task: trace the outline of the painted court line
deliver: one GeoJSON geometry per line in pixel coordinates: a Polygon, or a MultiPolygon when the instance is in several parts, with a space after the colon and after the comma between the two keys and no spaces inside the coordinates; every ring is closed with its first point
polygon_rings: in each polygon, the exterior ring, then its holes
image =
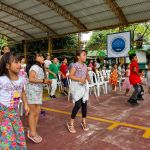
{"type": "MultiPolygon", "coordinates": [[[[109,120],[101,118],[94,117],[90,116],[87,116],[87,118],[93,120],[103,122],[112,124],[107,128],[107,129],[111,131],[112,130],[115,128],[119,127],[120,126],[128,127],[137,129],[144,130],[144,133],[142,137],[148,139],[150,138],[150,127],[147,127],[136,125],[126,123],[114,121],[113,120],[109,120]]],[[[64,111],[50,108],[44,107],[41,108],[47,111],[58,113],[68,115],[69,115],[72,113],[64,111]]],[[[79,117],[81,117],[81,114],[76,115],[79,117]]]]}

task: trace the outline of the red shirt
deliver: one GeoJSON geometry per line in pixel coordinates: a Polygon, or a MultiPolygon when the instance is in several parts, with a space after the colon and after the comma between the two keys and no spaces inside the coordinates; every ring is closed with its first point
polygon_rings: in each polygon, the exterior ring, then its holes
{"type": "Polygon", "coordinates": [[[62,64],[60,68],[61,73],[66,77],[67,69],[68,71],[68,66],[66,64],[62,64]]]}
{"type": "Polygon", "coordinates": [[[130,84],[134,85],[138,83],[141,83],[140,75],[139,77],[133,70],[134,66],[136,69],[137,74],[139,71],[139,67],[137,61],[132,61],[130,65],[130,77],[129,75],[130,84]]]}

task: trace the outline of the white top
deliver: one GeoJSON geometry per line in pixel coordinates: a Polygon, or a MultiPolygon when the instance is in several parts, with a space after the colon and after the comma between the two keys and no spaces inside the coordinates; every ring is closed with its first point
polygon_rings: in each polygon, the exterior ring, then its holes
{"type": "Polygon", "coordinates": [[[7,76],[0,76],[0,104],[1,102],[4,106],[9,107],[11,106],[14,107],[16,103],[16,106],[20,100],[20,97],[23,90],[26,84],[26,82],[25,78],[23,78],[19,76],[19,79],[15,81],[10,80],[7,76]],[[14,97],[14,93],[16,90],[19,95],[16,99],[16,96],[14,100],[14,97]]]}
{"type": "Polygon", "coordinates": [[[103,70],[101,71],[103,76],[106,78],[107,77],[107,73],[106,70],[103,70]]]}
{"type": "Polygon", "coordinates": [[[21,69],[24,69],[24,72],[26,68],[26,64],[21,64],[21,69]]]}
{"type": "Polygon", "coordinates": [[[51,61],[49,60],[45,60],[44,62],[44,66],[47,68],[49,68],[49,67],[51,63],[51,61]]]}
{"type": "Polygon", "coordinates": [[[97,69],[100,68],[100,64],[98,63],[96,63],[96,67],[97,69]]]}

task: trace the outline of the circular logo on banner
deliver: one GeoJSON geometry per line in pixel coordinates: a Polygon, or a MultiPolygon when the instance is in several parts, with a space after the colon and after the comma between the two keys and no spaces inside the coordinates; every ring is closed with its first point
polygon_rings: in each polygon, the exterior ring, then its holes
{"type": "Polygon", "coordinates": [[[124,51],[126,47],[126,40],[122,37],[117,37],[113,39],[111,43],[111,48],[114,53],[119,53],[124,51]]]}

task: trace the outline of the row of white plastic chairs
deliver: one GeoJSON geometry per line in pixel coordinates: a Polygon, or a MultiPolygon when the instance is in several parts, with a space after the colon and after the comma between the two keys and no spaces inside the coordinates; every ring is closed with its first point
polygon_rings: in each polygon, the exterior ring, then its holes
{"type": "MultiPolygon", "coordinates": [[[[106,70],[105,72],[105,76],[102,72],[98,72],[96,73],[92,71],[88,71],[88,73],[90,77],[91,82],[86,85],[89,87],[89,92],[90,96],[93,90],[94,91],[94,95],[97,97],[98,96],[100,96],[102,89],[103,91],[104,92],[102,93],[107,94],[111,87],[110,86],[109,84],[110,72],[111,74],[110,70],[106,70]],[[105,80],[106,79],[108,80],[105,80]]],[[[61,76],[62,75],[58,74],[58,79],[57,83],[59,91],[62,91],[63,85],[61,81],[61,76]]],[[[68,79],[69,92],[68,97],[68,101],[70,98],[70,92],[71,78],[70,80],[68,76],[67,81],[68,79]]],[[[119,89],[121,90],[121,80],[118,80],[119,89]]],[[[47,86],[48,94],[50,94],[50,87],[49,85],[47,86]]],[[[69,71],[68,74],[69,76],[69,71]]]]}

